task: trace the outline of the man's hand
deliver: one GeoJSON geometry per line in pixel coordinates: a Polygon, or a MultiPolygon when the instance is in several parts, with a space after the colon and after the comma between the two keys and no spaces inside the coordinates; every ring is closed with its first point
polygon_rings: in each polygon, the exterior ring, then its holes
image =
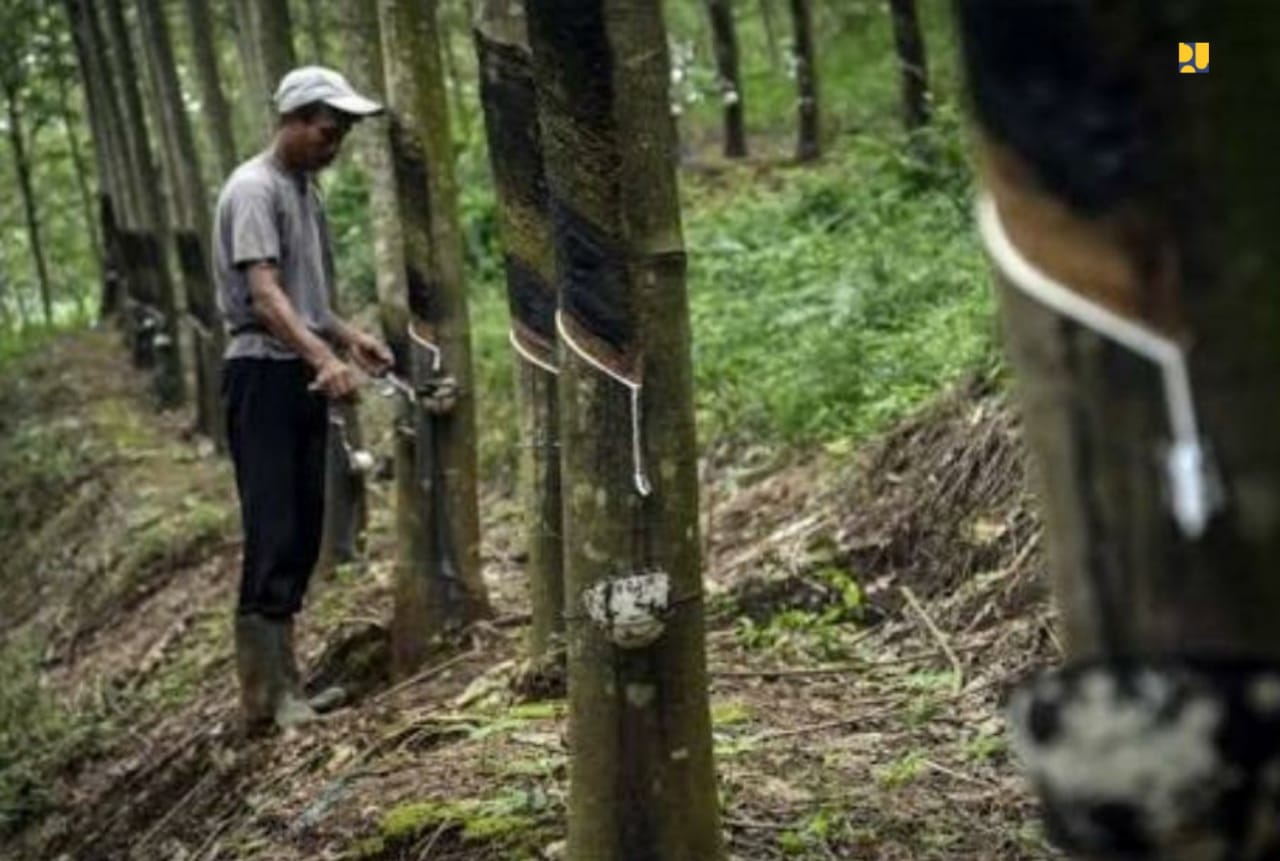
{"type": "Polygon", "coordinates": [[[379,376],[391,369],[394,363],[394,357],[388,348],[380,341],[362,332],[355,330],[350,333],[347,339],[351,357],[360,368],[371,376],[379,376]]]}
{"type": "Polygon", "coordinates": [[[329,355],[317,368],[316,376],[309,388],[320,391],[330,399],[339,400],[350,398],[355,394],[358,380],[355,370],[335,356],[329,355]]]}

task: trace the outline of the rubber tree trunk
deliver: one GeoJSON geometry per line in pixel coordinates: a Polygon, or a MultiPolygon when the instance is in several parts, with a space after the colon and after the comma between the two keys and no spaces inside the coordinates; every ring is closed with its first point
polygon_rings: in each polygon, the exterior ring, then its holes
{"type": "MultiPolygon", "coordinates": [[[[408,367],[409,345],[406,334],[409,320],[403,247],[391,166],[391,152],[388,121],[383,117],[375,117],[364,121],[356,139],[357,155],[369,181],[370,195],[369,209],[374,240],[375,275],[381,325],[385,339],[391,345],[401,367],[408,367]]],[[[357,89],[380,101],[385,101],[385,82],[377,5],[366,0],[346,0],[341,7],[347,75],[357,89]]],[[[412,570],[410,550],[416,538],[407,516],[415,509],[413,441],[402,431],[408,429],[412,416],[397,416],[394,470],[398,511],[395,547],[398,572],[412,570]]]]}
{"type": "Polygon", "coordinates": [[[903,120],[906,129],[910,134],[927,125],[931,116],[928,89],[928,74],[925,47],[917,14],[916,0],[890,0],[890,5],[896,48],[900,65],[903,120]]]}
{"type": "Polygon", "coordinates": [[[51,327],[53,323],[51,284],[44,251],[38,208],[31,178],[31,165],[27,149],[26,132],[19,107],[17,89],[6,87],[4,94],[7,114],[8,137],[24,213],[29,245],[35,270],[45,325],[51,327]]]}
{"type": "Polygon", "coordinates": [[[792,57],[797,87],[798,133],[796,157],[801,163],[819,158],[822,149],[821,136],[818,72],[813,33],[813,24],[811,0],[789,0],[793,30],[792,57]]]}
{"type": "Polygon", "coordinates": [[[379,0],[379,12],[392,142],[392,169],[402,230],[409,324],[408,369],[419,394],[436,387],[445,376],[456,384],[458,396],[450,412],[431,413],[420,398],[414,407],[415,540],[411,542],[409,564],[397,570],[396,603],[393,622],[393,661],[401,674],[420,664],[450,630],[490,612],[486,590],[480,575],[475,412],[469,328],[449,121],[435,1],[379,0]],[[438,350],[439,366],[432,358],[438,350]]]}
{"type": "Polygon", "coordinates": [[[208,0],[185,0],[188,26],[196,75],[199,85],[204,126],[216,156],[220,179],[229,176],[238,163],[231,111],[224,92],[215,45],[215,26],[208,0]]]}
{"type": "Polygon", "coordinates": [[[247,80],[252,91],[249,95],[252,102],[261,105],[262,116],[265,121],[263,141],[269,139],[275,128],[276,112],[272,103],[272,97],[280,81],[286,73],[297,65],[288,0],[235,0],[239,27],[237,45],[247,72],[247,80]]]}
{"type": "MultiPolygon", "coordinates": [[[[1240,8],[1208,0],[1173,4],[961,0],[957,5],[977,126],[982,182],[992,202],[983,224],[999,277],[1007,340],[1017,373],[1028,444],[1038,466],[1054,584],[1070,659],[1109,666],[1207,663],[1221,681],[1232,662],[1258,661],[1273,672],[1280,655],[1280,584],[1273,567],[1280,550],[1280,438],[1270,417],[1280,418],[1274,387],[1280,368],[1280,313],[1273,275],[1280,264],[1280,199],[1273,148],[1280,120],[1246,94],[1272,91],[1280,76],[1269,46],[1280,36],[1280,6],[1240,8]],[[1208,466],[1195,474],[1210,489],[1207,521],[1189,516],[1184,473],[1165,468],[1173,437],[1166,379],[1154,365],[1099,329],[1062,316],[1028,293],[1029,267],[1065,287],[1066,293],[1172,342],[1189,369],[1189,399],[1208,466]],[[1171,34],[1193,34],[1229,60],[1205,75],[1178,75],[1171,34]],[[1009,264],[1016,252],[1029,266],[1009,264]]],[[[1157,851],[1128,858],[1276,858],[1280,848],[1270,807],[1254,824],[1266,827],[1249,851],[1195,854],[1157,851]]],[[[1195,791],[1215,792],[1218,777],[1237,785],[1250,775],[1219,770],[1196,781],[1195,791]]],[[[1110,799],[1111,820],[1144,826],[1127,802],[1110,799]]],[[[1215,704],[1210,727],[1243,718],[1241,707],[1215,704]]],[[[1117,725],[1103,715],[1092,722],[1100,738],[1141,712],[1130,709],[1117,725]]],[[[1195,732],[1178,736],[1180,762],[1200,750],[1195,732]]],[[[1109,777],[1106,762],[1077,769],[1080,780],[1109,777]]],[[[1270,746],[1275,733],[1257,733],[1249,742],[1270,746]]],[[[1176,846],[1200,845],[1187,833],[1176,846]]],[[[1254,763],[1273,762],[1260,747],[1254,763]]]]}
{"type": "MultiPolygon", "coordinates": [[[[89,170],[84,159],[76,129],[78,125],[71,107],[66,81],[61,72],[56,72],[55,84],[57,88],[59,112],[75,179],[92,254],[100,272],[103,267],[103,252],[89,170]]],[[[86,90],[84,101],[87,109],[89,98],[86,90]]],[[[101,185],[107,184],[105,178],[100,177],[101,185]]],[[[94,123],[89,122],[91,130],[94,123]]]]}
{"type": "Polygon", "coordinates": [[[714,49],[723,105],[724,153],[727,158],[740,158],[747,156],[747,146],[744,115],[745,111],[739,64],[739,52],[733,5],[733,0],[706,0],[710,19],[714,49]]]}
{"type": "Polygon", "coordinates": [[[140,80],[120,0],[106,0],[102,4],[106,36],[112,60],[112,77],[119,92],[126,143],[130,151],[131,178],[139,205],[138,222],[125,246],[128,267],[137,288],[133,291],[139,331],[146,333],[135,346],[135,361],[145,365],[155,362],[155,391],[161,407],[176,407],[184,401],[185,394],[178,326],[176,289],[166,262],[166,248],[169,238],[159,184],[155,182],[155,173],[139,84],[140,80]]]}
{"type": "Polygon", "coordinates": [[[555,327],[555,259],[534,81],[524,8],[522,0],[478,0],[474,34],[478,61],[480,90],[492,172],[495,180],[509,306],[511,315],[521,435],[520,480],[532,614],[529,645],[530,664],[535,676],[553,674],[563,659],[563,566],[557,385],[558,363],[555,327]]]}
{"type": "MultiPolygon", "coordinates": [[[[322,571],[356,560],[364,548],[364,537],[368,522],[366,468],[359,463],[359,452],[363,451],[363,434],[359,418],[359,410],[353,401],[329,404],[329,423],[327,436],[324,517],[318,569],[322,571]]],[[[335,263],[331,253],[326,253],[324,261],[331,285],[337,284],[335,263]]],[[[335,311],[340,312],[342,307],[336,289],[330,289],[330,302],[335,311]]],[[[322,225],[325,232],[329,232],[327,217],[322,225]]]]}
{"type": "Polygon", "coordinates": [[[211,227],[198,150],[180,88],[168,25],[160,0],[137,0],[144,47],[158,102],[161,136],[172,172],[170,182],[178,218],[173,228],[191,328],[196,385],[196,407],[197,427],[221,451],[225,450],[225,415],[220,388],[221,357],[226,345],[218,312],[208,255],[211,227]]]}
{"type": "Polygon", "coordinates": [[[310,57],[307,61],[327,66],[324,33],[326,24],[320,0],[305,0],[304,10],[310,57]]]}
{"type": "Polygon", "coordinates": [[[771,63],[775,71],[781,68],[781,64],[776,22],[773,5],[773,0],[758,0],[759,11],[771,63]]]}
{"type": "Polygon", "coordinates": [[[92,54],[92,39],[86,31],[88,23],[80,12],[78,0],[64,0],[63,7],[67,16],[90,124],[99,181],[99,193],[95,216],[98,220],[102,251],[102,299],[100,305],[100,318],[122,321],[125,289],[120,261],[116,214],[128,190],[121,161],[121,147],[116,129],[116,120],[104,89],[105,73],[102,69],[101,58],[92,54]]]}
{"type": "Polygon", "coordinates": [[[569,662],[571,768],[567,857],[573,861],[706,861],[723,857],[712,756],[698,531],[696,460],[684,252],[675,169],[676,135],[668,103],[669,59],[660,6],[643,0],[564,0],[529,6],[529,26],[556,248],[562,368],[559,391],[565,545],[565,597],[569,662]]]}

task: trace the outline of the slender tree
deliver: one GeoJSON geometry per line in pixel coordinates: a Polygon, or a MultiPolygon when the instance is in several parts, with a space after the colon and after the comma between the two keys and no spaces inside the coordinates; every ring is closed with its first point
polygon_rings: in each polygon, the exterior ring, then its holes
{"type": "Polygon", "coordinates": [[[480,90],[492,170],[495,182],[512,328],[509,336],[514,346],[522,444],[520,470],[532,611],[529,682],[535,688],[546,681],[553,690],[563,655],[563,570],[557,386],[555,262],[531,57],[523,0],[478,0],[476,8],[474,35],[478,59],[480,90]]]}
{"type": "Polygon", "coordinates": [[[562,347],[560,405],[571,748],[568,857],[571,861],[615,861],[656,858],[666,861],[706,861],[723,857],[711,747],[698,532],[696,465],[684,251],[675,172],[675,132],[668,106],[669,57],[660,6],[639,0],[561,0],[532,3],[528,9],[543,146],[557,254],[558,330],[562,347]]]}
{"type": "Polygon", "coordinates": [[[106,0],[101,4],[111,65],[111,76],[123,109],[122,118],[127,148],[130,152],[131,183],[135,189],[139,207],[137,226],[125,251],[134,284],[135,311],[143,320],[139,330],[153,333],[139,344],[135,356],[145,363],[149,360],[148,349],[154,349],[156,392],[161,406],[179,406],[185,395],[178,327],[176,290],[165,258],[170,236],[166,228],[161,190],[155,179],[151,148],[139,85],[140,80],[120,0],[106,0]]]}
{"type": "MultiPolygon", "coordinates": [[[[384,117],[376,117],[363,121],[368,127],[359,134],[357,155],[370,183],[370,215],[374,244],[376,290],[383,333],[402,367],[408,367],[409,344],[407,330],[409,319],[403,250],[391,164],[389,125],[384,117]]],[[[377,5],[366,0],[344,0],[341,8],[347,74],[357,89],[385,102],[384,72],[377,5]]],[[[394,471],[398,512],[396,542],[397,570],[403,572],[413,568],[410,552],[416,538],[407,513],[416,510],[413,440],[405,433],[412,421],[405,403],[404,414],[397,417],[394,471]]]]}
{"type": "MultiPolygon", "coordinates": [[[[54,83],[57,90],[59,117],[67,145],[90,246],[96,264],[101,271],[103,264],[103,253],[94,196],[91,186],[90,171],[83,156],[77,131],[80,124],[71,106],[67,78],[74,72],[60,64],[54,71],[54,83]]],[[[87,107],[88,96],[84,99],[87,107]]]]}
{"type": "Polygon", "coordinates": [[[122,314],[125,296],[124,271],[117,222],[117,213],[128,211],[127,198],[130,192],[117,116],[112,108],[108,75],[91,32],[90,23],[81,11],[79,0],[64,0],[63,6],[67,19],[85,97],[85,103],[90,123],[99,180],[98,214],[103,256],[103,280],[100,312],[102,317],[125,321],[128,315],[122,314]]]}
{"type": "Polygon", "coordinates": [[[237,15],[237,45],[250,89],[250,101],[261,106],[261,115],[266,121],[264,137],[268,137],[275,126],[275,113],[271,99],[280,80],[290,70],[298,65],[293,40],[293,29],[287,0],[235,0],[237,15]]]}
{"type": "Polygon", "coordinates": [[[796,153],[797,160],[802,162],[817,159],[821,154],[821,135],[818,72],[813,32],[811,0],[789,0],[793,32],[791,55],[797,86],[798,138],[796,153]]]}
{"type": "MultiPolygon", "coordinates": [[[[979,223],[1000,284],[1006,335],[1018,377],[1028,443],[1038,465],[1053,579],[1071,666],[1014,698],[1015,742],[1041,790],[1055,835],[1076,857],[1264,859],[1280,853],[1269,771],[1277,751],[1271,683],[1280,654],[1280,588],[1271,563],[1280,551],[1275,511],[1280,494],[1280,442],[1267,416],[1280,411],[1271,389],[1280,364],[1280,317],[1272,272],[1280,262],[1274,140],[1280,120],[1245,97],[1280,83],[1269,45],[1280,32],[1280,6],[1241,6],[1205,0],[1173,4],[962,0],[958,4],[985,193],[979,223]],[[1177,75],[1174,38],[1193,33],[1229,60],[1205,75],[1177,75]]],[[[1184,53],[1208,66],[1208,47],[1184,53]]]]}
{"type": "Polygon", "coordinates": [[[914,132],[928,124],[930,117],[927,65],[925,47],[917,14],[916,0],[890,0],[894,35],[901,73],[902,106],[904,126],[908,132],[914,132]]]}
{"type": "Polygon", "coordinates": [[[221,449],[225,446],[225,421],[219,381],[222,354],[225,346],[209,264],[208,245],[211,233],[211,224],[198,151],[179,83],[168,25],[160,0],[137,0],[142,39],[152,86],[157,98],[159,137],[168,156],[169,180],[176,218],[173,233],[186,295],[188,318],[191,322],[196,388],[197,427],[221,449]]]}
{"type": "Polygon", "coordinates": [[[229,176],[238,164],[238,158],[231,112],[223,87],[215,45],[215,26],[208,0],[185,0],[186,18],[196,74],[200,89],[201,115],[205,121],[204,126],[216,156],[220,179],[229,176]]]}
{"type": "Polygon", "coordinates": [[[305,0],[304,9],[308,40],[309,61],[314,63],[325,64],[327,54],[324,36],[326,25],[324,11],[320,0],[305,0]]]}
{"type": "Polygon", "coordinates": [[[777,34],[777,28],[774,11],[773,0],[758,0],[759,13],[766,38],[766,42],[771,63],[775,71],[781,67],[780,53],[777,34]]]}
{"type": "Polygon", "coordinates": [[[23,208],[30,251],[37,276],[37,281],[45,325],[50,327],[53,322],[51,283],[46,260],[38,206],[32,180],[32,163],[29,150],[28,132],[20,105],[21,85],[13,66],[8,66],[0,77],[0,87],[5,103],[7,126],[7,134],[23,208]]]}
{"type": "Polygon", "coordinates": [[[739,65],[739,53],[734,11],[733,0],[707,0],[706,4],[710,18],[714,50],[723,106],[724,140],[724,155],[730,158],[741,158],[747,155],[747,146],[744,116],[744,100],[739,65]]]}
{"type": "Polygon", "coordinates": [[[392,166],[402,231],[409,320],[409,363],[417,396],[414,411],[415,504],[400,517],[413,519],[414,540],[408,549],[410,566],[398,570],[393,635],[394,660],[402,672],[416,666],[449,628],[489,612],[487,595],[480,575],[475,416],[468,320],[449,121],[435,1],[380,0],[379,12],[392,140],[392,166]]]}

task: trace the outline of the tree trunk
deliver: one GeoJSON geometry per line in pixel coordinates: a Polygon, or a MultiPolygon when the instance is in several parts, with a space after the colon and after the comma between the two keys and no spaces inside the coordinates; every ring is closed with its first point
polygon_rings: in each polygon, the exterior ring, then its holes
{"type": "MultiPolygon", "coordinates": [[[[93,193],[91,188],[87,169],[76,133],[65,80],[59,72],[55,81],[58,91],[60,116],[67,143],[85,222],[85,227],[89,237],[91,251],[98,269],[102,274],[104,263],[103,252],[93,193]]],[[[105,176],[100,175],[100,184],[105,186],[106,182],[105,176]]],[[[86,90],[85,103],[87,108],[90,99],[86,90]]],[[[91,130],[94,123],[90,122],[91,130]]]]}
{"type": "Polygon", "coordinates": [[[196,403],[197,427],[220,451],[225,449],[225,415],[220,388],[221,355],[225,347],[225,338],[220,322],[207,251],[211,226],[198,152],[180,88],[168,26],[160,0],[137,0],[144,47],[156,96],[164,149],[169,153],[170,181],[177,217],[174,233],[191,326],[197,386],[196,403]]]}
{"type": "Polygon", "coordinates": [[[744,104],[739,65],[739,51],[734,17],[733,0],[706,0],[710,18],[714,49],[723,105],[724,139],[724,155],[729,158],[740,158],[748,155],[744,119],[744,104]]]}
{"type": "Polygon", "coordinates": [[[324,33],[325,23],[320,0],[305,0],[304,8],[306,17],[306,23],[311,56],[309,62],[322,65],[327,65],[324,41],[324,33]]]}
{"type": "Polygon", "coordinates": [[[102,5],[113,64],[112,75],[123,107],[122,118],[130,156],[131,179],[140,205],[139,220],[125,251],[136,288],[134,312],[139,318],[137,329],[148,334],[135,345],[135,358],[143,364],[156,363],[155,390],[161,407],[176,407],[184,401],[185,389],[179,344],[176,292],[165,257],[170,237],[164,219],[160,188],[156,182],[139,85],[139,79],[120,0],[106,0],[102,5]]]}
{"type": "Polygon", "coordinates": [[[777,28],[774,15],[773,0],[759,0],[759,10],[764,31],[772,68],[776,71],[781,68],[780,54],[777,33],[777,28]]]}
{"type": "Polygon", "coordinates": [[[125,295],[116,228],[116,213],[123,210],[128,189],[117,127],[101,56],[94,54],[97,49],[77,0],[63,0],[85,97],[98,169],[100,192],[95,215],[98,219],[102,248],[102,299],[100,305],[100,316],[104,319],[125,320],[127,315],[122,314],[125,295]]]}
{"type": "MultiPolygon", "coordinates": [[[[375,117],[364,121],[356,141],[358,158],[369,179],[370,195],[369,207],[374,241],[376,288],[383,334],[395,353],[398,367],[408,367],[409,346],[406,334],[409,320],[403,249],[394,184],[392,178],[389,127],[385,117],[375,117]]],[[[384,72],[377,6],[367,0],[345,0],[341,8],[343,16],[340,26],[345,36],[345,52],[348,76],[358,90],[380,101],[385,101],[384,72]]],[[[415,491],[414,476],[413,440],[399,431],[407,419],[398,419],[394,469],[397,500],[412,508],[415,491]]],[[[415,537],[405,517],[396,517],[397,531],[396,542],[396,571],[407,572],[413,568],[410,553],[415,537]]]]}
{"type": "Polygon", "coordinates": [[[206,119],[205,125],[217,157],[220,178],[228,177],[238,164],[231,111],[224,93],[215,46],[215,30],[208,0],[185,0],[195,68],[200,88],[202,112],[206,119]]]}
{"type": "Polygon", "coordinates": [[[421,396],[415,408],[415,462],[418,540],[413,543],[412,568],[399,571],[392,645],[398,670],[405,673],[422,661],[445,631],[489,612],[486,590],[480,576],[475,411],[467,310],[450,132],[435,1],[381,0],[379,10],[392,140],[392,165],[402,230],[410,337],[399,339],[408,348],[410,371],[419,395],[436,388],[446,375],[457,385],[458,397],[450,412],[438,414],[429,411],[421,396]]]}
{"type": "Polygon", "coordinates": [[[1280,659],[1280,584],[1273,567],[1280,550],[1280,440],[1267,416],[1280,413],[1273,386],[1280,369],[1280,326],[1273,275],[1280,261],[1274,143],[1280,120],[1242,94],[1268,92],[1280,76],[1268,46],[1280,32],[1280,6],[1240,7],[1207,0],[1175,4],[961,1],[957,5],[977,123],[979,159],[987,195],[980,224],[1000,282],[1007,338],[1017,372],[1028,443],[1038,465],[1053,577],[1072,667],[1022,695],[1014,711],[1019,749],[1042,791],[1056,838],[1079,857],[1277,858],[1280,842],[1262,767],[1276,760],[1276,733],[1250,722],[1275,712],[1263,695],[1280,659]],[[1203,76],[1176,75],[1170,34],[1194,34],[1230,60],[1203,76]],[[1155,812],[1141,776],[1155,773],[1164,803],[1155,812]],[[1081,740],[1078,729],[1124,757],[1122,769],[1110,768],[1111,754],[1081,740]],[[1058,781],[1063,756],[1075,764],[1070,792],[1058,781]],[[1236,737],[1248,746],[1246,763],[1227,743],[1236,737]],[[1189,723],[1189,704],[1212,717],[1189,723]]]}
{"type": "Polygon", "coordinates": [[[917,14],[915,0],[890,0],[895,41],[901,72],[901,87],[903,107],[903,119],[906,130],[912,133],[928,124],[930,116],[926,54],[917,14]]]}
{"type": "Polygon", "coordinates": [[[293,40],[293,30],[287,0],[249,0],[253,30],[264,76],[265,95],[268,101],[269,112],[274,118],[274,109],[270,108],[269,101],[280,81],[286,73],[298,65],[293,40]]]}
{"type": "Polygon", "coordinates": [[[235,0],[239,27],[237,46],[246,69],[251,102],[260,104],[265,123],[264,141],[274,133],[277,117],[272,98],[280,81],[286,73],[297,65],[292,36],[293,31],[287,0],[235,0]]]}
{"type": "Polygon", "coordinates": [[[558,325],[563,357],[559,392],[569,679],[571,764],[567,858],[571,861],[709,861],[723,857],[712,755],[698,533],[696,459],[683,239],[675,171],[675,131],[668,105],[669,59],[660,6],[638,0],[567,0],[529,5],[529,27],[557,255],[558,325]]]}
{"type": "Polygon", "coordinates": [[[6,103],[8,124],[8,135],[20,192],[31,252],[36,272],[45,325],[51,328],[54,322],[51,293],[51,285],[45,257],[37,205],[31,179],[31,167],[28,156],[23,121],[17,104],[18,96],[16,89],[6,88],[4,95],[6,103]]]}
{"type": "Polygon", "coordinates": [[[563,657],[563,565],[557,391],[555,263],[536,97],[524,8],[522,0],[478,0],[474,35],[477,52],[481,99],[496,190],[512,329],[510,336],[517,348],[515,357],[521,433],[520,477],[532,612],[529,649],[534,678],[555,672],[563,657]]]}
{"type": "Polygon", "coordinates": [[[790,0],[793,29],[792,57],[796,77],[798,100],[798,139],[796,157],[799,162],[815,160],[821,155],[821,139],[818,73],[813,35],[811,0],[790,0]]]}

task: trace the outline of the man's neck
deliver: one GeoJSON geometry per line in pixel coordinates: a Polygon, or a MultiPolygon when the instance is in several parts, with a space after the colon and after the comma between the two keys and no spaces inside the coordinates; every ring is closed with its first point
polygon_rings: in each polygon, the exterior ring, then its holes
{"type": "Polygon", "coordinates": [[[272,163],[283,172],[304,180],[307,172],[289,158],[287,148],[278,134],[273,140],[268,149],[268,156],[272,163]]]}

